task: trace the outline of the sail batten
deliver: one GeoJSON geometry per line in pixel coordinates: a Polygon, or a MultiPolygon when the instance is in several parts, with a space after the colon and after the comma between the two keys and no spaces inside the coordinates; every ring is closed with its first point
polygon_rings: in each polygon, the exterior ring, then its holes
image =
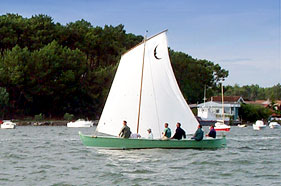
{"type": "Polygon", "coordinates": [[[176,122],[180,122],[182,124],[182,128],[189,134],[194,132],[198,123],[182,95],[175,78],[169,58],[166,32],[164,31],[146,40],[146,42],[138,45],[128,52],[122,55],[113,83],[98,125],[97,131],[112,135],[118,135],[120,128],[121,130],[123,120],[127,121],[131,131],[138,131],[141,136],[146,136],[148,128],[151,128],[154,135],[156,137],[160,136],[163,129],[164,129],[163,124],[166,122],[170,124],[170,128],[174,131],[176,122]],[[143,73],[142,88],[141,95],[142,93],[139,121],[139,130],[137,129],[138,111],[140,96],[140,92],[142,73],[143,73]],[[144,67],[142,72],[142,62],[144,62],[144,67]],[[145,56],[143,54],[145,46],[145,56]]]}

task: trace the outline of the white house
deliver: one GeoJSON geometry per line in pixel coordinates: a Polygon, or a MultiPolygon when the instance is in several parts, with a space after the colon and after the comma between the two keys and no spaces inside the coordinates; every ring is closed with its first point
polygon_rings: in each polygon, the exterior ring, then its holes
{"type": "MultiPolygon", "coordinates": [[[[223,119],[222,108],[222,101],[221,96],[213,96],[210,101],[203,103],[197,105],[198,116],[203,120],[210,121],[221,120],[223,119]]],[[[225,121],[228,121],[231,117],[235,121],[239,120],[238,115],[238,109],[240,106],[240,104],[244,102],[243,98],[239,96],[224,96],[224,111],[225,121]]]]}

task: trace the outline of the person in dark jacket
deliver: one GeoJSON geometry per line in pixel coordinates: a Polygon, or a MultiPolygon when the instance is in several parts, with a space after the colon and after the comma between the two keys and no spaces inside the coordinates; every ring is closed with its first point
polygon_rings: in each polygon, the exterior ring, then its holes
{"type": "Polygon", "coordinates": [[[198,128],[195,133],[193,137],[190,139],[195,139],[197,141],[201,141],[203,139],[204,135],[204,131],[202,129],[202,124],[201,126],[199,123],[198,128]]]}
{"type": "Polygon", "coordinates": [[[214,138],[216,138],[216,130],[215,130],[213,125],[211,125],[210,130],[208,134],[206,136],[214,138]]]}
{"type": "Polygon", "coordinates": [[[181,128],[181,124],[179,122],[176,124],[176,128],[177,126],[174,136],[170,139],[176,139],[180,140],[183,138],[181,137],[186,138],[186,134],[184,130],[181,128]]]}
{"type": "Polygon", "coordinates": [[[123,124],[123,126],[119,134],[119,137],[124,138],[129,138],[131,134],[130,128],[127,126],[127,123],[124,119],[123,124]]]}

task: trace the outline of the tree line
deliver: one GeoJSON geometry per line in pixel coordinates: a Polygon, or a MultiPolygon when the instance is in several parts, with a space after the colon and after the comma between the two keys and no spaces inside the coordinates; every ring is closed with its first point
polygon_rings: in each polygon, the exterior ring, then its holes
{"type": "Polygon", "coordinates": [[[281,85],[279,82],[278,84],[273,86],[274,87],[265,88],[261,87],[258,85],[250,85],[240,86],[236,84],[233,86],[226,86],[225,89],[225,95],[230,96],[234,96],[234,95],[238,96],[242,96],[244,100],[248,100],[252,101],[259,100],[266,100],[268,99],[272,101],[279,100],[281,100],[281,85]]]}
{"type": "MultiPolygon", "coordinates": [[[[90,118],[96,118],[100,116],[104,104],[117,68],[120,57],[122,54],[142,41],[144,37],[126,32],[123,25],[111,26],[113,25],[105,25],[104,27],[94,26],[83,19],[63,25],[59,23],[54,23],[52,17],[43,14],[35,15],[30,18],[25,18],[17,14],[5,14],[0,17],[0,112],[8,117],[32,116],[36,114],[42,113],[48,117],[60,117],[67,113],[71,113],[77,116],[86,116],[90,118]]],[[[219,92],[218,82],[224,79],[228,76],[228,71],[210,61],[193,58],[187,54],[169,49],[170,57],[175,74],[177,80],[181,90],[188,103],[192,103],[201,102],[204,95],[203,91],[205,84],[208,88],[208,95],[213,95],[219,92]]]]}

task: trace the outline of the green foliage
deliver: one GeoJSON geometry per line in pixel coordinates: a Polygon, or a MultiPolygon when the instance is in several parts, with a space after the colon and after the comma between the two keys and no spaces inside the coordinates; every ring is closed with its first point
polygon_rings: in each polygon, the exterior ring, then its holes
{"type": "Polygon", "coordinates": [[[196,108],[192,108],[191,110],[195,117],[196,116],[198,115],[198,109],[196,108]]]}
{"type": "Polygon", "coordinates": [[[244,121],[255,122],[256,120],[260,120],[262,119],[267,120],[267,118],[273,113],[270,110],[270,109],[262,107],[263,106],[258,105],[246,104],[242,104],[240,109],[239,112],[240,119],[241,117],[244,121]]]}
{"type": "MultiPolygon", "coordinates": [[[[12,114],[28,115],[32,116],[38,113],[44,113],[48,116],[61,116],[67,112],[88,117],[98,117],[102,110],[121,56],[126,51],[142,41],[143,37],[128,33],[124,29],[124,25],[113,26],[109,25],[93,27],[90,23],[82,19],[65,25],[54,23],[52,18],[46,15],[41,14],[26,18],[16,14],[7,14],[0,16],[0,86],[5,88],[9,95],[11,105],[9,105],[12,114]]],[[[181,52],[177,52],[170,50],[171,61],[179,84],[185,98],[191,103],[195,103],[203,99],[204,86],[207,85],[207,95],[212,95],[217,89],[217,82],[228,76],[228,71],[223,69],[218,65],[206,60],[201,60],[195,59],[181,52]]]]}
{"type": "Polygon", "coordinates": [[[34,116],[34,119],[37,121],[41,121],[46,117],[41,113],[39,114],[34,116]]]}
{"type": "Polygon", "coordinates": [[[65,113],[63,117],[64,119],[69,121],[73,120],[74,116],[73,114],[65,113]]]}
{"type": "Polygon", "coordinates": [[[3,120],[3,118],[5,113],[8,106],[9,100],[9,94],[6,90],[5,88],[1,87],[0,88],[0,113],[2,113],[1,116],[3,120]]]}
{"type": "Polygon", "coordinates": [[[236,84],[233,86],[226,86],[225,89],[225,95],[228,96],[241,96],[246,100],[253,100],[251,101],[260,100],[267,100],[265,99],[274,100],[281,100],[281,85],[279,82],[278,84],[272,87],[268,88],[264,88],[260,87],[257,85],[248,85],[240,87],[240,86],[236,84]]]}
{"type": "Polygon", "coordinates": [[[195,59],[190,56],[186,54],[181,52],[176,52],[170,49],[170,56],[173,67],[177,81],[184,96],[187,101],[191,103],[201,102],[204,96],[204,86],[208,87],[207,92],[207,97],[212,95],[213,93],[212,89],[217,90],[218,82],[224,79],[228,76],[228,71],[224,70],[218,65],[206,60],[201,60],[195,59]]]}

